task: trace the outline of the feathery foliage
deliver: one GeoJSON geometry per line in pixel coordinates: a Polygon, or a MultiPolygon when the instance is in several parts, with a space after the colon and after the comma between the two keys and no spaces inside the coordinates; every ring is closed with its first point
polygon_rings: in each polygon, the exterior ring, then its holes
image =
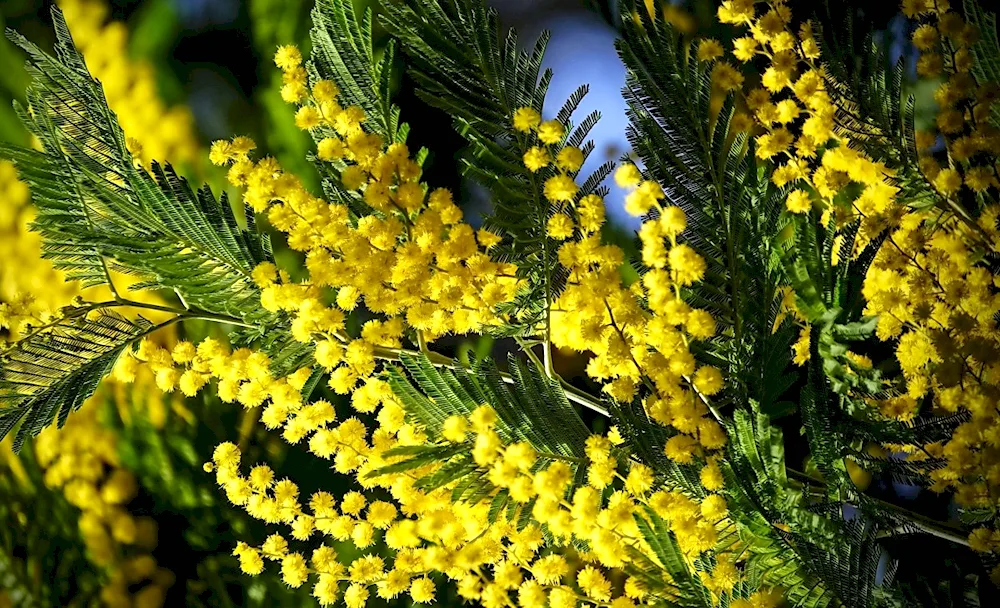
{"type": "Polygon", "coordinates": [[[718,92],[713,88],[710,65],[696,60],[693,45],[670,26],[662,15],[651,16],[643,10],[630,10],[624,16],[623,37],[618,43],[619,53],[628,70],[625,93],[629,108],[629,140],[645,167],[646,172],[662,186],[669,201],[681,207],[689,217],[685,238],[707,262],[705,279],[692,287],[691,304],[708,309],[728,330],[706,348],[706,355],[740,383],[731,398],[736,402],[746,401],[749,389],[741,381],[763,378],[765,357],[781,347],[770,337],[777,311],[778,285],[782,277],[773,245],[782,226],[780,215],[783,194],[754,165],[753,146],[746,134],[730,129],[735,109],[735,97],[727,94],[719,111],[711,109],[718,92]]]}
{"type": "Polygon", "coordinates": [[[977,578],[951,572],[929,583],[894,546],[903,537],[928,534],[982,554],[982,568],[996,568],[1000,517],[991,491],[1000,354],[996,338],[997,136],[980,105],[995,102],[1000,55],[993,17],[967,1],[965,20],[940,6],[904,9],[918,17],[919,73],[955,71],[937,93],[946,148],[937,152],[917,131],[903,61],[890,65],[884,32],[855,31],[855,19],[810,22],[783,3],[724,2],[717,13],[721,25],[752,26],[745,38],[731,37],[737,68],[716,39],[692,40],[644,2],[625,1],[617,50],[627,70],[628,137],[642,169],[625,162],[614,180],[631,191],[627,210],[644,216],[638,257],[600,241],[603,207],[584,225],[585,201],[602,203],[612,163],[581,177],[598,113],[571,122],[588,89],[582,86],[554,113],[544,105],[552,72],[542,70],[547,34],[525,49],[482,0],[401,0],[358,16],[350,0],[319,0],[312,12],[312,59],[283,46],[274,58],[297,109],[295,124],[313,137],[325,201],[269,160],[253,161],[244,145],[213,145],[213,162],[232,165],[232,185],[247,188],[247,228],[206,187],[196,192],[167,165],[141,166],[55,11],[58,56],[52,58],[16,34],[34,80],[20,116],[41,142],[42,151],[2,146],[32,190],[47,258],[85,285],[110,284],[112,270],[138,275],[139,287],[171,290],[184,307],[152,306],[174,316],[157,326],[105,310],[135,304],[114,291],[112,302],[75,305],[4,353],[0,375],[0,436],[21,424],[14,448],[55,420],[60,426],[129,347],[161,326],[193,318],[229,324],[228,345],[214,339],[168,351],[145,343],[142,358],[164,384],[192,396],[207,385],[256,413],[265,426],[352,477],[367,492],[299,498],[299,487],[262,464],[243,476],[240,445],[223,443],[208,466],[231,502],[264,522],[288,524],[296,542],[320,533],[369,553],[345,567],[323,546],[308,561],[280,535],[235,550],[246,573],[260,574],[265,557],[281,561],[282,578],[294,588],[313,578],[319,601],[362,607],[371,589],[386,600],[408,591],[416,604],[434,601],[434,571],[458,581],[458,595],[492,608],[517,602],[526,608],[577,606],[795,607],[820,608],[947,604],[968,595],[977,578]],[[393,92],[397,44],[421,99],[447,114],[467,143],[461,173],[485,187],[493,204],[481,230],[472,229],[448,192],[419,181],[428,150],[411,155],[393,92]],[[933,521],[868,489],[874,472],[883,493],[895,480],[953,493],[963,507],[963,523],[933,521]],[[255,208],[305,256],[308,279],[296,282],[273,264],[267,239],[256,234],[255,208]],[[488,353],[458,361],[439,352],[448,334],[512,338],[504,373],[488,353]],[[600,389],[561,374],[553,346],[565,347],[600,389]],[[609,431],[593,434],[579,405],[608,418],[609,431]],[[379,55],[371,37],[381,24],[392,39],[379,55]],[[356,416],[334,401],[320,382],[347,396],[356,416]]]}
{"type": "MultiPolygon", "coordinates": [[[[402,355],[403,369],[392,367],[389,371],[389,383],[402,401],[408,414],[431,432],[440,433],[443,424],[450,416],[467,416],[482,405],[492,406],[498,416],[497,431],[506,443],[525,441],[541,454],[569,460],[578,484],[583,482],[584,443],[588,435],[587,429],[559,385],[543,375],[538,368],[513,358],[509,362],[512,374],[502,374],[491,359],[475,360],[469,368],[459,367],[451,369],[435,365],[423,354],[416,356],[402,355]]],[[[389,466],[414,468],[458,453],[462,449],[451,446],[412,450],[404,447],[396,454],[413,456],[400,464],[389,466]]],[[[432,480],[423,480],[428,489],[461,480],[465,476],[477,473],[470,459],[463,459],[446,470],[437,472],[432,480]]],[[[386,469],[379,469],[376,474],[384,474],[386,469]]]]}
{"type": "Polygon", "coordinates": [[[107,105],[100,84],[89,75],[59,10],[53,12],[57,36],[56,59],[12,31],[7,34],[28,54],[28,71],[33,80],[27,92],[28,106],[19,110],[25,125],[42,143],[42,151],[0,146],[0,155],[14,160],[21,176],[30,186],[37,213],[34,229],[42,235],[44,255],[59,269],[85,286],[110,283],[109,268],[138,276],[141,281],[138,287],[172,289],[187,306],[211,313],[229,315],[250,323],[268,315],[257,306],[260,292],[249,277],[254,266],[270,258],[268,239],[257,233],[251,220],[247,229],[240,228],[225,196],[220,203],[206,186],[196,192],[168,166],[153,165],[151,174],[136,166],[125,137],[107,105]]]}
{"type": "Polygon", "coordinates": [[[61,427],[72,412],[80,407],[85,399],[93,393],[101,379],[109,373],[116,360],[126,348],[158,328],[143,319],[132,321],[110,311],[98,313],[96,318],[68,318],[45,332],[21,341],[1,354],[2,368],[0,374],[0,439],[24,419],[14,440],[13,449],[18,452],[28,437],[34,436],[54,421],[61,427]]]}
{"type": "MultiPolygon", "coordinates": [[[[457,130],[470,144],[460,161],[463,174],[481,184],[493,195],[492,206],[483,225],[505,237],[497,252],[498,259],[515,262],[532,287],[517,298],[510,312],[514,321],[498,332],[502,335],[530,335],[538,324],[547,321],[548,308],[561,291],[565,277],[556,261],[557,241],[546,234],[546,223],[555,210],[544,194],[543,183],[558,172],[552,166],[534,172],[526,168],[522,159],[531,145],[526,134],[513,129],[511,119],[518,108],[530,108],[545,114],[546,96],[553,72],[540,69],[549,35],[546,31],[524,51],[514,30],[502,31],[497,11],[473,0],[406,1],[385,6],[384,24],[400,43],[409,61],[409,72],[416,83],[418,96],[430,105],[449,113],[457,130]]],[[[559,123],[571,125],[562,141],[553,147],[553,155],[566,146],[581,147],[585,160],[595,149],[586,139],[599,119],[599,112],[591,113],[574,126],[570,121],[589,89],[584,84],[569,97],[554,116],[559,123]]],[[[583,181],[578,194],[603,193],[601,183],[614,166],[605,162],[583,181]]]]}

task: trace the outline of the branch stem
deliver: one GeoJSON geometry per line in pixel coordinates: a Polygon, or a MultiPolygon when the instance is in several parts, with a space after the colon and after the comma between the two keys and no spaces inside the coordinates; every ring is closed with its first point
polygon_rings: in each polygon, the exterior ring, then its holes
{"type": "MultiPolygon", "coordinates": [[[[955,527],[928,517],[890,502],[875,498],[866,496],[864,500],[875,503],[880,507],[892,512],[907,523],[891,531],[895,533],[904,533],[911,532],[907,528],[911,527],[936,537],[964,546],[969,547],[968,539],[963,535],[961,530],[955,527]]],[[[786,467],[787,473],[803,482],[826,487],[827,483],[823,480],[812,476],[806,473],[786,467]]],[[[860,505],[846,500],[843,505],[861,509],[860,505]]]]}
{"type": "Polygon", "coordinates": [[[190,311],[149,303],[139,302],[118,297],[114,300],[89,303],[83,306],[70,308],[69,312],[55,320],[34,328],[16,342],[22,342],[69,320],[83,317],[91,312],[113,308],[129,307],[170,313],[178,315],[172,322],[196,319],[230,324],[248,328],[256,327],[237,318],[203,311],[190,311]]]}

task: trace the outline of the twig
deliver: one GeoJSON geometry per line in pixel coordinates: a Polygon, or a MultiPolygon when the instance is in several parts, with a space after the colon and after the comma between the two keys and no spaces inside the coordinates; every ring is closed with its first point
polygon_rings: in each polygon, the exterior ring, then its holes
{"type": "Polygon", "coordinates": [[[237,318],[203,311],[192,311],[182,310],[170,307],[124,299],[120,297],[114,300],[90,303],[83,306],[71,308],[69,312],[55,320],[34,328],[14,343],[15,344],[25,341],[49,329],[62,324],[67,321],[85,316],[91,312],[112,308],[131,307],[170,313],[178,315],[175,321],[192,320],[196,319],[230,324],[248,328],[256,327],[237,318]]]}
{"type": "MultiPolygon", "coordinates": [[[[905,508],[883,500],[865,496],[866,500],[876,503],[881,507],[891,511],[907,522],[903,525],[895,528],[891,532],[900,533],[910,532],[909,528],[915,528],[927,534],[964,546],[969,547],[968,539],[958,529],[905,508]]],[[[828,485],[825,481],[802,472],[785,467],[788,474],[808,483],[824,486],[828,485]]],[[[843,504],[857,509],[862,510],[861,506],[845,500],[843,504]]]]}

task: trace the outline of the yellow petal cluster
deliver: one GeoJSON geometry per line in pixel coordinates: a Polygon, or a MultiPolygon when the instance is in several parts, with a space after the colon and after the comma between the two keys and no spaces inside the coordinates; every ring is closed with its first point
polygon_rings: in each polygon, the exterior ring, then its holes
{"type": "Polygon", "coordinates": [[[146,61],[131,57],[127,26],[121,21],[109,21],[109,6],[102,0],[59,0],[58,4],[63,11],[74,41],[81,52],[91,74],[101,82],[107,100],[125,133],[132,141],[131,152],[141,164],[148,167],[151,160],[166,161],[180,164],[194,162],[199,151],[192,113],[184,105],[166,106],[158,93],[154,68],[146,61]]]}

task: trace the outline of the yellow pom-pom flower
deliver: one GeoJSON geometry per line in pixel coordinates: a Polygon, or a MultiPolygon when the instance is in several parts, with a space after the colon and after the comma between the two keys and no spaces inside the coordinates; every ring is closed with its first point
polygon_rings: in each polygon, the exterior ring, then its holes
{"type": "Polygon", "coordinates": [[[524,107],[516,110],[513,116],[513,125],[516,130],[527,133],[538,127],[541,123],[541,116],[539,112],[532,108],[524,107]]]}

